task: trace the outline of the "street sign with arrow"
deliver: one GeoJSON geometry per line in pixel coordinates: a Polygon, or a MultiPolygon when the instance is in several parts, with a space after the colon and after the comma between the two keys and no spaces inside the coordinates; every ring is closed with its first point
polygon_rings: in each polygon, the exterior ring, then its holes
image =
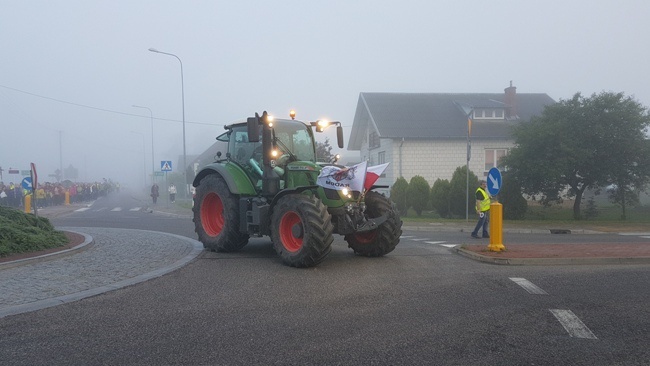
{"type": "Polygon", "coordinates": [[[502,184],[502,176],[500,171],[495,167],[494,167],[489,170],[487,183],[488,193],[492,196],[496,196],[499,192],[501,188],[502,184]]]}

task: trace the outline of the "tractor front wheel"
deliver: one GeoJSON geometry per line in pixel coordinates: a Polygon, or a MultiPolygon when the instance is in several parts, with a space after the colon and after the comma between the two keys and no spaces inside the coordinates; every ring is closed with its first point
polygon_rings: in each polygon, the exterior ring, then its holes
{"type": "Polygon", "coordinates": [[[210,174],[202,179],[196,190],[195,203],[193,209],[193,218],[196,233],[206,249],[221,252],[230,252],[239,250],[248,243],[249,235],[239,232],[239,213],[237,196],[231,193],[228,186],[222,177],[216,174],[210,174]]]}
{"type": "Polygon", "coordinates": [[[310,267],[319,263],[329,254],[333,240],[333,225],[331,221],[331,217],[323,203],[317,198],[299,194],[290,194],[280,199],[273,209],[271,220],[272,224],[272,240],[275,249],[285,264],[295,267],[310,267]]]}
{"type": "Polygon", "coordinates": [[[386,196],[370,190],[365,196],[366,210],[366,214],[368,218],[378,218],[388,212],[388,219],[377,228],[373,230],[345,235],[345,239],[356,254],[369,257],[373,257],[382,256],[394,250],[398,243],[402,232],[402,223],[395,205],[386,196]]]}

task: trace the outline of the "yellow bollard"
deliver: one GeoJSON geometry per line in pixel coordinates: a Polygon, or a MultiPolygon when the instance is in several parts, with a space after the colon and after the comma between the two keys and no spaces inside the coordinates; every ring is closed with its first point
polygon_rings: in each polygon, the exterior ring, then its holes
{"type": "Polygon", "coordinates": [[[70,196],[69,191],[66,191],[65,194],[65,205],[70,205],[70,196]]]}
{"type": "Polygon", "coordinates": [[[490,243],[487,248],[490,251],[498,252],[506,250],[506,249],[502,242],[503,236],[503,205],[497,202],[495,202],[490,205],[490,220],[489,224],[490,232],[490,243]]]}
{"type": "Polygon", "coordinates": [[[31,195],[27,194],[29,195],[25,195],[24,204],[24,212],[27,213],[31,213],[31,195]]]}

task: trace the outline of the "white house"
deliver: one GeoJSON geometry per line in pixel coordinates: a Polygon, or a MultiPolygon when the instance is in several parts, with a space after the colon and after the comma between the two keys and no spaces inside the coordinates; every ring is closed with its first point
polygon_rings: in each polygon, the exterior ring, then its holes
{"type": "Polygon", "coordinates": [[[546,93],[516,93],[516,88],[512,84],[500,93],[360,93],[347,150],[358,150],[362,161],[368,160],[370,166],[387,162],[391,163],[377,184],[392,185],[398,177],[403,176],[408,182],[415,174],[424,177],[431,186],[438,178],[450,180],[456,168],[467,165],[468,145],[471,146],[469,169],[480,178],[486,176],[489,169],[497,165],[499,158],[507,154],[514,144],[511,134],[511,126],[530,120],[532,116],[541,114],[545,106],[556,103],[546,93]]]}

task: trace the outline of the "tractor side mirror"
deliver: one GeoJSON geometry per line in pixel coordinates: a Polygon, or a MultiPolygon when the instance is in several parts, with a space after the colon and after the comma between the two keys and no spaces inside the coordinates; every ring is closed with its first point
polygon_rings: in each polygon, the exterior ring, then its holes
{"type": "Polygon", "coordinates": [[[344,147],[343,133],[343,129],[341,125],[337,126],[337,139],[339,149],[344,147]]]}
{"type": "Polygon", "coordinates": [[[258,114],[259,113],[255,113],[255,117],[251,117],[247,118],[248,141],[251,142],[259,142],[259,128],[260,118],[258,114]]]}

